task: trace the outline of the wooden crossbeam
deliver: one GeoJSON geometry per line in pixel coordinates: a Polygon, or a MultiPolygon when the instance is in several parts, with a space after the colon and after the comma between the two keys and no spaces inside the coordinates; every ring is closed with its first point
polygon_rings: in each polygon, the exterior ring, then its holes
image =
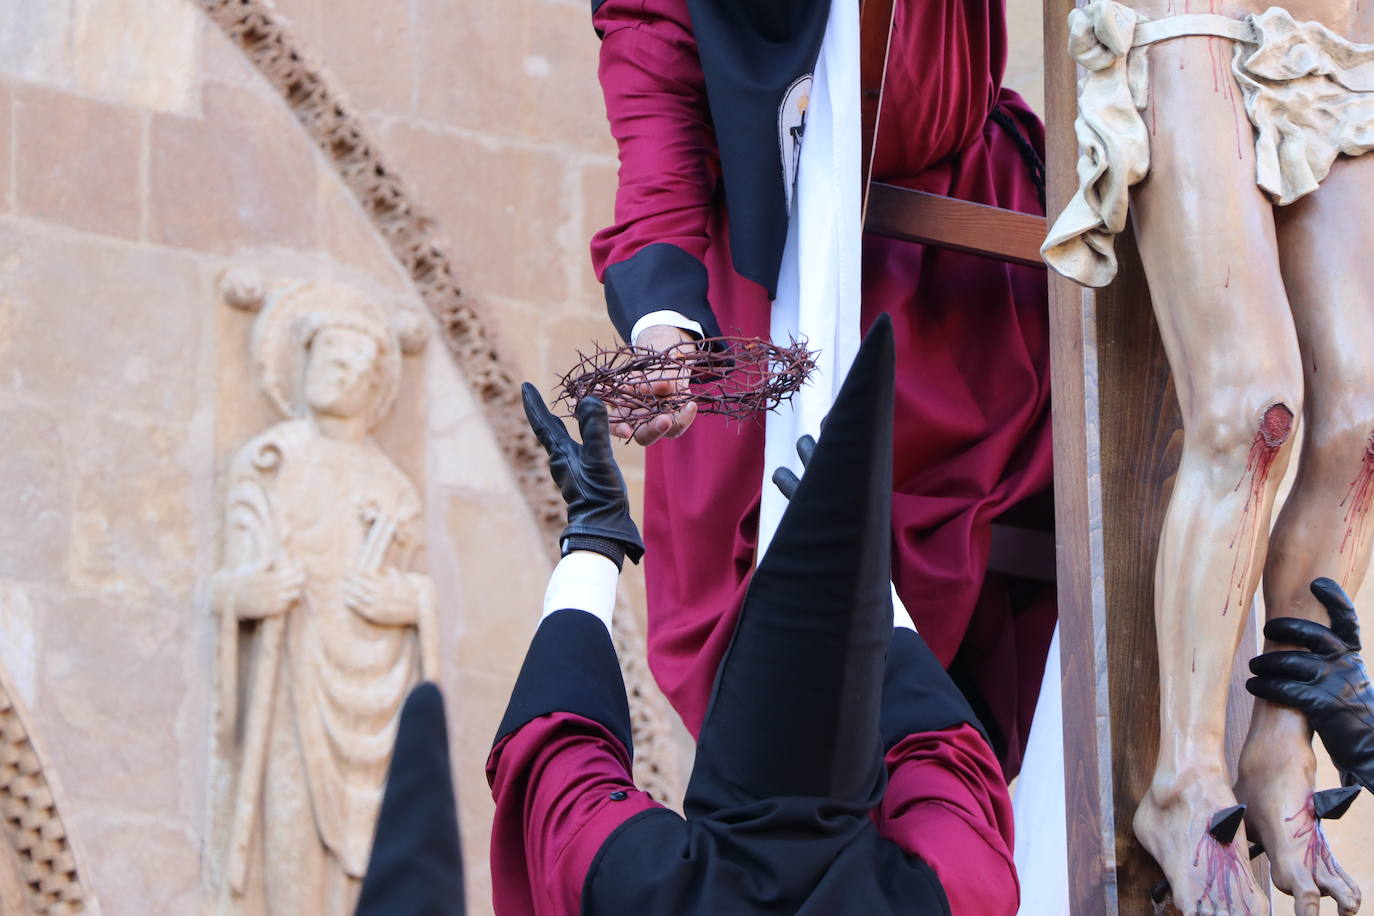
{"type": "Polygon", "coordinates": [[[869,185],[865,230],[880,236],[933,245],[1029,266],[1044,267],[1039,251],[1048,230],[1045,218],[1006,209],[964,201],[877,182],[869,185]]]}

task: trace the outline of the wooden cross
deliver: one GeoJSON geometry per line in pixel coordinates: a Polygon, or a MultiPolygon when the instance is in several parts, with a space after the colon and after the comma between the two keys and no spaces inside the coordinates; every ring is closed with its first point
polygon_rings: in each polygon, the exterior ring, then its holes
{"type": "Polygon", "coordinates": [[[860,77],[863,132],[864,231],[881,236],[947,248],[1024,265],[1044,267],[1039,251],[1047,231],[1046,218],[871,181],[870,176],[879,122],[881,99],[895,9],[895,0],[860,0],[860,77]]]}

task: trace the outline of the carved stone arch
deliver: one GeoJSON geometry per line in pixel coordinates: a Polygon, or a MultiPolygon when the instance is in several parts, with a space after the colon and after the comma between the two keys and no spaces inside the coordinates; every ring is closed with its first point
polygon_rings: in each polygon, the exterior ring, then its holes
{"type": "Polygon", "coordinates": [[[45,774],[42,758],[33,742],[26,715],[0,667],[0,912],[52,916],[87,912],[88,895],[78,871],[78,865],[59,811],[52,782],[45,774]]]}
{"type": "MultiPolygon", "coordinates": [[[[437,321],[447,348],[474,391],[528,505],[546,535],[551,552],[564,523],[564,503],[547,473],[544,453],[524,419],[517,379],[476,307],[462,295],[435,219],[415,198],[328,70],[310,54],[269,0],[197,0],[200,6],[273,86],[336,171],[409,276],[418,294],[437,321]]],[[[636,783],[656,798],[673,804],[682,797],[667,705],[653,685],[635,616],[627,611],[615,614],[615,641],[624,672],[634,728],[636,783]]]]}

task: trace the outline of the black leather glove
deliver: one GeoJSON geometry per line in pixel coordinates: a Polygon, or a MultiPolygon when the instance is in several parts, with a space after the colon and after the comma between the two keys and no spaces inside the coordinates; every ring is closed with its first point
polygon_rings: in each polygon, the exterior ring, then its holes
{"type": "MultiPolygon", "coordinates": [[[[795,473],[785,466],[776,467],[771,479],[789,502],[800,484],[800,479],[795,473]]],[[[796,448],[804,470],[808,465],[816,447],[816,440],[808,434],[797,439],[796,448]]]]}
{"type": "Polygon", "coordinates": [[[1319,578],[1310,585],[1313,593],[1329,612],[1331,627],[1295,618],[1276,618],[1265,624],[1264,635],[1272,641],[1306,646],[1309,651],[1270,651],[1251,660],[1250,669],[1257,676],[1247,680],[1247,689],[1257,697],[1300,709],[1321,739],[1347,786],[1358,782],[1374,792],[1374,692],[1361,659],[1358,620],[1351,601],[1337,583],[1327,578],[1319,578]]]}
{"type": "Polygon", "coordinates": [[[607,412],[603,403],[597,398],[584,398],[577,406],[576,414],[583,442],[579,444],[569,435],[562,422],[549,411],[535,387],[527,382],[522,385],[522,397],[527,420],[549,457],[550,472],[567,505],[568,523],[561,536],[561,548],[564,555],[575,549],[593,550],[610,558],[620,567],[626,555],[637,564],[644,553],[644,546],[638,529],[630,514],[629,501],[623,477],[613,457],[607,412]]]}

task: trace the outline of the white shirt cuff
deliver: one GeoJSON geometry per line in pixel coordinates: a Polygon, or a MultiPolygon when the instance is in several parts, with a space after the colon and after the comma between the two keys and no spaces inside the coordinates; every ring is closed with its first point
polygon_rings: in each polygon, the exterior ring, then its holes
{"type": "Polygon", "coordinates": [[[561,609],[570,608],[586,611],[596,616],[611,630],[619,571],[614,562],[599,553],[576,549],[560,560],[551,577],[546,591],[542,617],[561,609]]]}
{"type": "Polygon", "coordinates": [[[643,331],[650,327],[658,325],[665,325],[685,330],[695,335],[699,340],[706,336],[701,324],[690,319],[678,312],[670,310],[660,310],[646,314],[635,323],[631,330],[630,343],[634,343],[643,331]]]}

